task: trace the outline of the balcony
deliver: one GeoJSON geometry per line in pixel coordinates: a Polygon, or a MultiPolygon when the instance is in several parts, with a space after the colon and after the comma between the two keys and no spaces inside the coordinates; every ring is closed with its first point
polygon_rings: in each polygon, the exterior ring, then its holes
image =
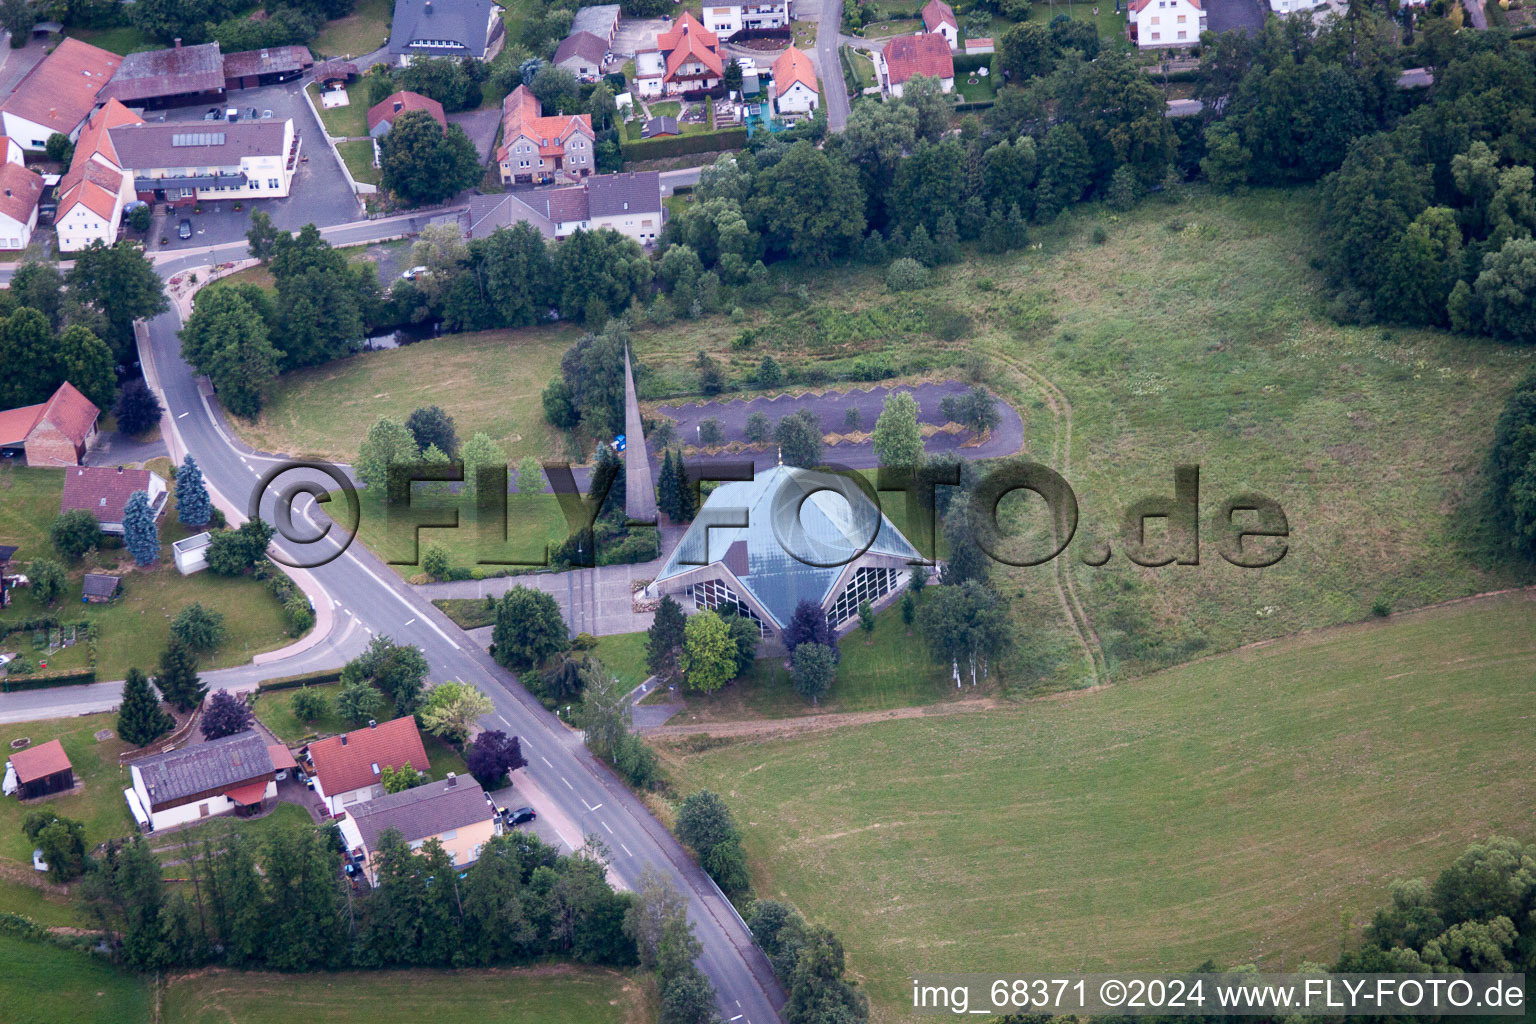
{"type": "Polygon", "coordinates": [[[286,158],[285,169],[288,172],[292,172],[300,159],[301,143],[301,134],[295,133],[286,158]]]}

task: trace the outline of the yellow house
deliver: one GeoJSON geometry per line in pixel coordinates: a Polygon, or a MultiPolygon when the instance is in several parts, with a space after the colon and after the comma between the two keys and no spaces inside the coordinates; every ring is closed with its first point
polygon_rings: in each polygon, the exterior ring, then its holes
{"type": "Polygon", "coordinates": [[[338,824],[349,851],[359,859],[371,885],[377,882],[375,858],[384,832],[396,831],[412,850],[419,850],[428,840],[437,839],[458,868],[468,867],[477,860],[482,849],[496,833],[495,808],[482,788],[473,780],[449,774],[446,779],[350,806],[338,824]]]}

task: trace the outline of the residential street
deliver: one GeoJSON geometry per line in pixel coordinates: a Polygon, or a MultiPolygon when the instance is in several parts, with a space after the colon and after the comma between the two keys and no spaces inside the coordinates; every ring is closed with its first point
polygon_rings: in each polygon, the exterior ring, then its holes
{"type": "Polygon", "coordinates": [[[823,98],[828,118],[828,126],[831,131],[844,131],[850,110],[850,101],[842,71],[839,52],[841,19],[843,0],[823,0],[819,20],[816,50],[817,61],[821,76],[823,98]]]}

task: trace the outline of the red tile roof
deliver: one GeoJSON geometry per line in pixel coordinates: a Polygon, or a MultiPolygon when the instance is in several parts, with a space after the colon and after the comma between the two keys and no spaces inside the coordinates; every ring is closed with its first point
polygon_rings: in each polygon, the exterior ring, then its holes
{"type": "MultiPolygon", "coordinates": [[[[84,444],[99,416],[99,409],[66,380],[45,403],[0,412],[0,444],[9,446],[21,443],[39,423],[47,421],[78,446],[84,444]]],[[[0,182],[5,179],[0,171],[0,182]]]]}
{"type": "Polygon", "coordinates": [[[369,109],[367,113],[367,122],[370,133],[381,121],[388,120],[392,122],[396,114],[414,110],[425,110],[441,125],[446,129],[446,120],[441,103],[430,98],[414,92],[401,90],[392,94],[369,109]]]}
{"type": "Polygon", "coordinates": [[[115,99],[109,99],[105,105],[92,116],[77,141],[70,167],[57,186],[57,194],[60,200],[55,218],[58,222],[77,205],[82,204],[103,218],[110,221],[123,180],[121,165],[110,137],[110,129],[127,124],[141,124],[143,120],[115,99]]]}
{"type": "Polygon", "coordinates": [[[922,18],[924,25],[928,32],[936,32],[940,25],[945,24],[958,28],[958,24],[953,8],[942,0],[930,0],[922,9],[922,18]]]}
{"type": "Polygon", "coordinates": [[[61,501],[61,512],[82,509],[89,511],[100,521],[106,523],[121,523],[127,501],[135,491],[149,491],[151,472],[146,470],[127,470],[108,467],[72,467],[67,471],[61,501]]]}
{"type": "Polygon", "coordinates": [[[310,744],[309,756],[326,795],[334,795],[367,787],[379,782],[380,773],[385,765],[398,769],[409,763],[417,770],[424,771],[430,767],[413,717],[406,716],[374,726],[355,730],[342,736],[331,737],[310,744]]]}
{"type": "Polygon", "coordinates": [[[711,48],[718,47],[719,41],[718,35],[709,32],[689,11],[685,11],[668,31],[657,35],[657,49],[664,52],[674,49],[679,45],[685,36],[693,37],[711,48]]]}
{"type": "Polygon", "coordinates": [[[57,48],[30,71],[0,106],[0,110],[67,135],[74,131],[93,109],[98,94],[108,83],[122,63],[122,58],[103,49],[66,37],[57,48]]]}
{"type": "Polygon", "coordinates": [[[506,160],[512,141],[521,136],[540,146],[541,156],[560,155],[570,137],[577,132],[595,140],[589,114],[543,116],[540,103],[525,86],[520,85],[503,100],[503,125],[502,142],[497,151],[498,160],[506,160]]]}
{"type": "Polygon", "coordinates": [[[954,75],[954,66],[948,43],[942,36],[930,34],[895,37],[887,43],[883,52],[888,71],[889,81],[892,85],[903,84],[915,75],[922,75],[938,79],[952,79],[954,75]]]}
{"type": "Polygon", "coordinates": [[[259,803],[265,797],[268,784],[267,780],[261,780],[234,787],[226,791],[222,794],[238,805],[247,806],[259,803]]]}
{"type": "Polygon", "coordinates": [[[784,95],[795,82],[803,83],[813,92],[817,91],[817,80],[815,70],[808,58],[802,51],[792,45],[772,64],[771,75],[780,96],[784,95]]]}
{"type": "Polygon", "coordinates": [[[10,755],[10,760],[19,782],[24,784],[73,768],[59,740],[55,739],[34,747],[19,751],[10,755]]]}
{"type": "Polygon", "coordinates": [[[674,31],[658,38],[658,47],[667,54],[667,70],[664,78],[673,78],[682,66],[691,59],[704,64],[708,70],[716,75],[723,74],[724,62],[718,51],[718,36],[708,32],[686,11],[674,31]]]}
{"type": "Polygon", "coordinates": [[[268,744],[268,751],[273,763],[275,770],[293,769],[297,767],[297,763],[292,753],[284,744],[268,744]]]}
{"type": "Polygon", "coordinates": [[[0,165],[0,212],[25,225],[33,214],[44,186],[41,176],[19,164],[7,162],[0,165]]]}

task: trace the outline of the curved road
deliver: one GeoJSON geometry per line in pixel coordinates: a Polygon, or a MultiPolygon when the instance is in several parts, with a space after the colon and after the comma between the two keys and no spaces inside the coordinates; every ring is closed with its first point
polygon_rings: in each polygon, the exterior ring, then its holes
{"type": "MultiPolygon", "coordinates": [[[[785,998],[767,962],[729,902],[643,804],[585,749],[580,737],[536,701],[462,631],[358,543],[327,564],[311,571],[305,590],[333,623],[324,639],[289,658],[206,674],[210,684],[248,689],[261,679],[338,666],[379,633],[421,646],[431,666],[430,679],[471,681],[491,697],[496,709],[481,724],[519,735],[529,763],[514,783],[573,849],[591,835],[607,845],[610,878],[633,889],[645,864],[653,864],[687,896],[690,917],[704,949],[698,963],[715,985],[723,1018],[742,1024],[771,1024],[785,998]]],[[[262,475],[279,461],[253,453],[227,435],[191,368],[182,360],[177,333],[182,322],[174,309],[149,322],[140,342],[147,373],[161,387],[173,453],[189,449],[198,460],[215,500],[226,508],[245,509],[262,475]]],[[[75,713],[91,702],[115,704],[118,684],[105,683],[71,692],[30,691],[0,700],[1,718],[75,713]]],[[[415,231],[419,227],[410,216],[332,226],[322,232],[332,243],[357,244],[415,231]]],[[[247,255],[242,243],[163,254],[156,265],[163,278],[247,255]]],[[[270,494],[263,515],[271,519],[270,494]]]]}

